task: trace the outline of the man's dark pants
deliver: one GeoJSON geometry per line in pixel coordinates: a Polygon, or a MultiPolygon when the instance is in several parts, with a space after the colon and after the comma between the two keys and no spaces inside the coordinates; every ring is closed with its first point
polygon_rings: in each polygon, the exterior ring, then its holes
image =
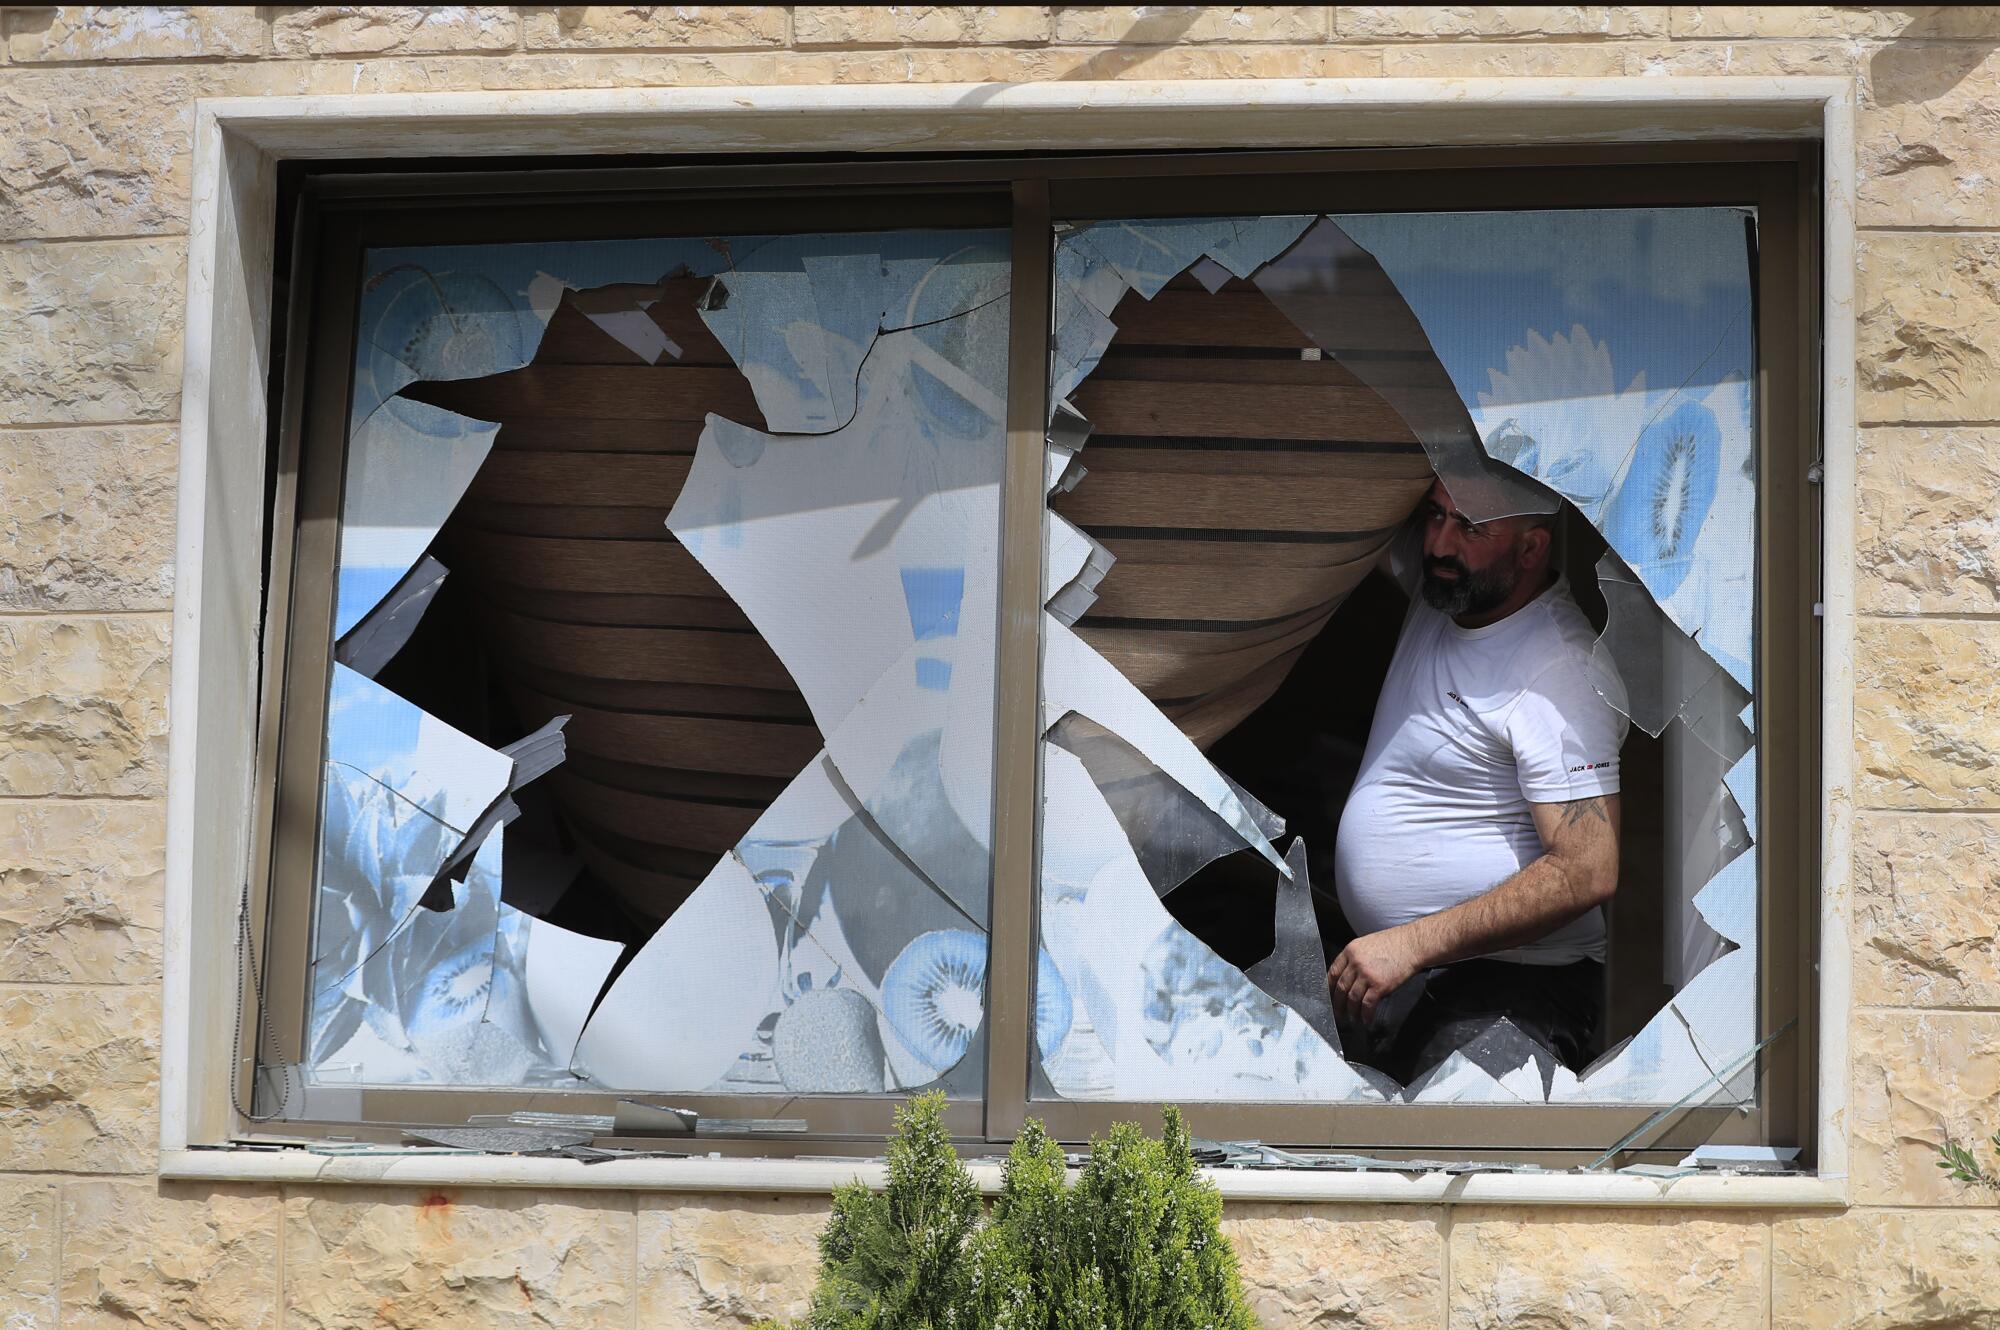
{"type": "Polygon", "coordinates": [[[1445,1060],[1452,1052],[1465,1047],[1504,1017],[1573,1071],[1582,1070],[1596,1054],[1604,981],[1604,965],[1590,960],[1548,967],[1478,958],[1423,972],[1384,1002],[1367,1031],[1342,1029],[1348,1058],[1378,1068],[1405,1085],[1445,1060]]]}

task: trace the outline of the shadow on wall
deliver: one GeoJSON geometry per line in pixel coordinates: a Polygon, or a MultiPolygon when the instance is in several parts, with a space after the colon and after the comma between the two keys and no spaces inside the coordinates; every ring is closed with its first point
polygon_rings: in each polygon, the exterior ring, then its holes
{"type": "MultiPolygon", "coordinates": [[[[1125,75],[1170,50],[1192,27],[1200,15],[1196,7],[1187,8],[1162,14],[1139,17],[1119,39],[1058,76],[1058,81],[1090,81],[1114,79],[1125,75]]],[[[998,90],[995,86],[984,86],[972,91],[960,104],[974,108],[991,100],[998,90]]]]}
{"type": "Polygon", "coordinates": [[[1200,16],[1199,7],[1188,7],[1181,10],[1149,15],[1141,11],[1119,42],[1088,58],[1074,69],[1059,76],[1065,81],[1085,81],[1116,78],[1155,58],[1185,35],[1200,16]]]}
{"type": "Polygon", "coordinates": [[[1955,40],[1962,31],[1960,15],[1969,12],[1954,6],[1931,6],[1908,10],[1909,19],[1904,28],[1875,53],[1868,64],[1868,100],[1879,106],[1920,104],[1945,97],[1981,65],[2000,43],[1992,40],[1955,40]]]}

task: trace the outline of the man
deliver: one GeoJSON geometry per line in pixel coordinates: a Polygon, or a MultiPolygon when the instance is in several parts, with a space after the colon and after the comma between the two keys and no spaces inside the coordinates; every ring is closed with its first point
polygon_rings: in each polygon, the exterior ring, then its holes
{"type": "Polygon", "coordinates": [[[1439,481],[1420,508],[1421,577],[1385,680],[1356,783],[1342,814],[1335,849],[1336,892],[1357,935],[1328,970],[1333,999],[1343,1023],[1365,1027],[1351,1055],[1405,1081],[1441,1060],[1481,1024],[1504,1014],[1576,1069],[1589,1058],[1600,1004],[1605,938],[1601,905],[1612,897],[1618,872],[1619,751],[1626,732],[1623,691],[1614,675],[1590,665],[1595,633],[1553,565],[1554,518],[1529,516],[1471,522],[1439,481]]]}

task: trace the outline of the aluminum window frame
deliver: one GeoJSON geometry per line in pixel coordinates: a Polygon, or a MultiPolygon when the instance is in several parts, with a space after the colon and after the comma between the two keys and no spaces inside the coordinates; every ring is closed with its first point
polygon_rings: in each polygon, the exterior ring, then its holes
{"type": "MultiPolygon", "coordinates": [[[[258,746],[259,841],[254,883],[296,873],[302,843],[309,885],[313,836],[293,791],[323,728],[298,713],[315,664],[293,622],[329,596],[338,486],[327,437],[344,447],[346,393],[322,376],[352,372],[352,308],[361,247],[448,237],[455,243],[659,233],[658,203],[712,205],[718,219],[781,197],[790,209],[839,191],[856,220],[892,215],[907,222],[916,181],[949,212],[972,197],[1006,203],[1016,238],[1001,577],[986,1099],[954,1104],[949,1123],[969,1145],[1004,1145],[1031,1114],[1069,1140],[1157,1111],[1152,1104],[1082,1104],[1028,1099],[1035,923],[1042,460],[1053,221],[1103,216],[1464,210],[1467,179],[1477,179],[1479,206],[1510,197],[1535,208],[1746,204],[1759,208],[1759,546],[1759,679],[1820,679],[1816,585],[1819,506],[1805,469],[1817,455],[1819,216],[1815,142],[1508,149],[1406,149],[1098,155],[655,166],[622,169],[375,175],[337,170],[315,176],[296,217],[291,347],[338,345],[346,317],[345,364],[324,352],[288,355],[277,433],[271,566],[288,574],[267,579],[269,659],[286,661],[265,682],[265,715],[285,718],[258,746]],[[586,235],[549,234],[551,225],[575,226],[582,201],[592,202],[586,235]],[[1766,626],[1767,609],[1783,605],[1781,632],[1766,626]]],[[[1800,1021],[1772,1057],[1756,1112],[1707,1111],[1728,1120],[1721,1138],[1813,1146],[1818,874],[1820,835],[1819,688],[1811,687],[1779,706],[1760,696],[1762,1005],[1800,1021]]],[[[1310,1146],[1570,1164],[1610,1143],[1654,1111],[1635,1107],[1194,1104],[1187,1109],[1196,1133],[1310,1146]]],[[[674,1097],[724,1116],[764,1116],[780,1101],[813,1124],[810,1140],[702,1141],[703,1147],[754,1154],[876,1152],[896,1097],[787,1099],[674,1097]]],[[[399,1139],[401,1124],[453,1121],[507,1107],[602,1107],[610,1097],[574,1092],[438,1090],[366,1091],[363,1112],[380,1126],[286,1121],[284,1131],[399,1139]]],[[[311,901],[253,889],[250,903],[274,993],[303,978],[304,944],[291,945],[311,901]]],[[[304,1004],[273,1001],[272,1015],[288,1029],[304,1004]]]]}

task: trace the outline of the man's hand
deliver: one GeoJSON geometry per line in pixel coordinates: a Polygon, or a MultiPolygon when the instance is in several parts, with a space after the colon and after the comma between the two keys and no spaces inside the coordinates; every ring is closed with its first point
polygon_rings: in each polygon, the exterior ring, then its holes
{"type": "Polygon", "coordinates": [[[1408,928],[1397,927],[1359,937],[1347,945],[1329,968],[1328,978],[1336,1013],[1344,1021],[1361,1024],[1371,1019],[1380,1002],[1410,979],[1425,963],[1408,928]]]}

